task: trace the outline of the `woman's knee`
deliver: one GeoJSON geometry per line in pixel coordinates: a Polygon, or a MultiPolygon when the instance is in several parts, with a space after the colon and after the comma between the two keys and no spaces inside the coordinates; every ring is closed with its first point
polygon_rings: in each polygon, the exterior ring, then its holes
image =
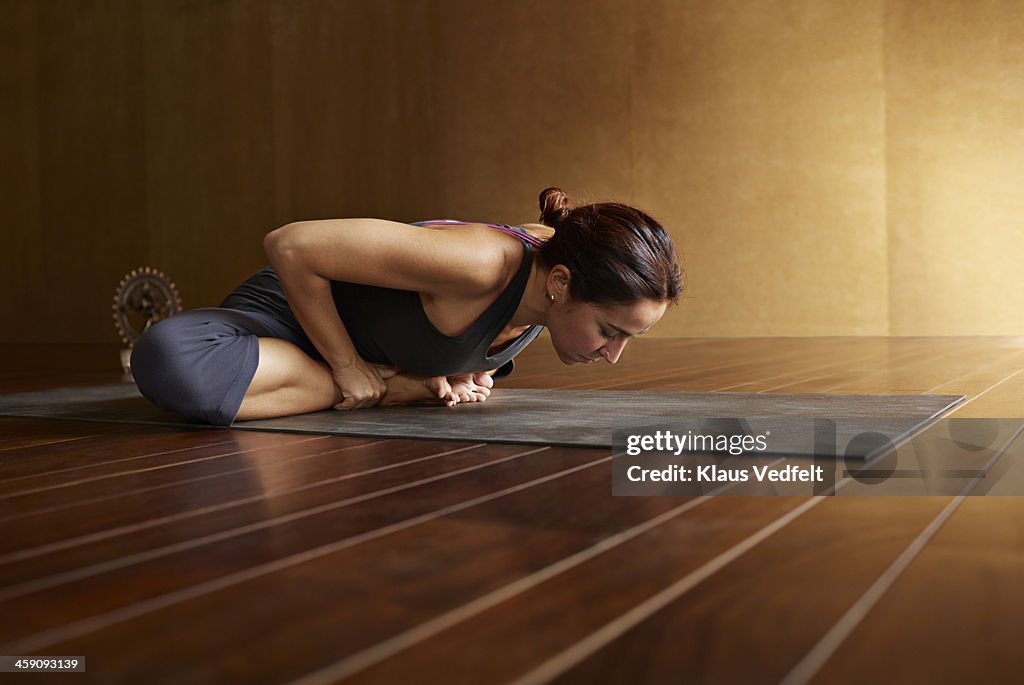
{"type": "Polygon", "coordinates": [[[140,393],[158,407],[218,425],[230,424],[233,417],[225,417],[222,405],[224,398],[215,378],[210,377],[209,362],[220,368],[222,359],[198,361],[214,353],[214,348],[224,341],[203,331],[208,322],[185,313],[168,318],[152,327],[134,345],[131,357],[131,371],[140,393]]]}
{"type": "Polygon", "coordinates": [[[133,346],[130,361],[132,375],[140,393],[163,408],[162,396],[166,393],[160,392],[177,374],[179,364],[176,363],[175,356],[180,353],[174,316],[158,323],[145,332],[133,346]]]}

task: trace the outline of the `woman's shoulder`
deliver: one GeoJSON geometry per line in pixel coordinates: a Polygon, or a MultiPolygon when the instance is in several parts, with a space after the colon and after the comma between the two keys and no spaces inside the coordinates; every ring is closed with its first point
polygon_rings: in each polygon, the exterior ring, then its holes
{"type": "Polygon", "coordinates": [[[436,228],[458,229],[465,233],[478,233],[485,236],[497,233],[523,232],[532,237],[545,242],[554,235],[555,229],[541,223],[528,223],[519,225],[493,224],[474,222],[467,222],[450,219],[441,219],[416,222],[412,222],[415,225],[436,228]]]}
{"type": "Polygon", "coordinates": [[[464,297],[488,297],[504,289],[518,271],[524,256],[523,240],[508,232],[497,230],[485,224],[466,222],[432,227],[441,228],[447,239],[455,238],[453,245],[457,245],[461,263],[456,268],[462,272],[466,279],[467,290],[461,291],[464,297]]]}
{"type": "Polygon", "coordinates": [[[505,225],[474,223],[466,223],[445,229],[456,231],[460,234],[460,240],[474,246],[474,252],[479,256],[470,267],[487,283],[484,289],[476,294],[489,297],[505,289],[519,271],[529,252],[524,249],[524,244],[530,243],[516,234],[518,228],[533,237],[544,241],[548,236],[542,231],[538,231],[536,227],[545,228],[539,224],[534,227],[516,227],[505,225]],[[497,230],[497,225],[510,230],[497,230]]]}
{"type": "Polygon", "coordinates": [[[542,242],[552,236],[555,230],[542,224],[527,224],[520,226],[461,221],[446,219],[421,222],[415,222],[416,225],[436,230],[450,246],[458,245],[460,267],[456,267],[467,280],[466,287],[472,283],[474,287],[462,291],[463,296],[489,297],[504,289],[519,271],[525,256],[524,244],[537,244],[524,236],[529,236],[542,242]]]}

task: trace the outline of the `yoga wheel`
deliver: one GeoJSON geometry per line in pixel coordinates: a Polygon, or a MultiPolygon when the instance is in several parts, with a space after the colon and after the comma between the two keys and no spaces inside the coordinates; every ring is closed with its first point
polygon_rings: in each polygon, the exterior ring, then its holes
{"type": "Polygon", "coordinates": [[[121,340],[129,346],[121,352],[122,368],[126,374],[130,373],[130,351],[135,342],[154,324],[175,314],[182,311],[181,298],[174,283],[162,272],[150,267],[141,267],[131,271],[123,277],[114,295],[113,316],[121,340]]]}

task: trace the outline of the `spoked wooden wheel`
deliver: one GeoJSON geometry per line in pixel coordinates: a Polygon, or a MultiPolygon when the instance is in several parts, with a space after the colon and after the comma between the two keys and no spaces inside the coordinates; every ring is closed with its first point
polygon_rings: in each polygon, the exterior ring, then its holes
{"type": "Polygon", "coordinates": [[[121,280],[114,297],[113,314],[119,334],[124,342],[131,346],[154,324],[175,314],[182,311],[181,301],[175,285],[164,273],[150,267],[141,267],[130,272],[121,280]]]}

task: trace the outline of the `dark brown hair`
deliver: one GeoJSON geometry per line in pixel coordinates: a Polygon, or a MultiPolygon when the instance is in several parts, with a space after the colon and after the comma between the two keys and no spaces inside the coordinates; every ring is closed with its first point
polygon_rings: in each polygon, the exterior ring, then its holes
{"type": "Polygon", "coordinates": [[[594,304],[626,303],[645,299],[677,303],[682,291],[681,272],[673,241],[661,224],[642,211],[621,203],[605,202],[572,207],[566,193],[554,186],[541,191],[539,199],[542,223],[555,229],[555,233],[540,249],[540,261],[549,269],[561,263],[571,271],[570,292],[573,299],[594,304]]]}

